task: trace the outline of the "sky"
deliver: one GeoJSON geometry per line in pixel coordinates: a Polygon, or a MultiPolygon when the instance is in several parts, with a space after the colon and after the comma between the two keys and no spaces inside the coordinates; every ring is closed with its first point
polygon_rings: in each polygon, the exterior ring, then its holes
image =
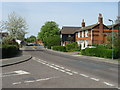
{"type": "Polygon", "coordinates": [[[33,35],[37,36],[38,32],[40,32],[40,29],[42,25],[44,25],[45,22],[50,21],[54,21],[58,24],[60,29],[63,27],[61,26],[72,26],[81,27],[82,18],[83,19],[84,19],[87,27],[89,25],[96,24],[98,21],[98,15],[100,12],[103,16],[103,21],[105,25],[109,25],[112,23],[107,20],[110,19],[114,20],[117,18],[118,14],[118,2],[2,2],[2,6],[0,4],[0,8],[2,7],[2,14],[0,14],[0,19],[1,17],[3,21],[7,21],[8,15],[13,12],[14,12],[20,16],[22,16],[26,21],[29,27],[28,28],[27,32],[28,32],[25,37],[29,37],[29,36],[33,35]]]}

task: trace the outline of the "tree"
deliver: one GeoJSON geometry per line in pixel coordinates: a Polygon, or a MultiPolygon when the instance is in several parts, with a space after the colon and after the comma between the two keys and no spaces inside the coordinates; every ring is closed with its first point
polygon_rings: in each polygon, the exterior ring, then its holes
{"type": "MultiPolygon", "coordinates": [[[[114,32],[113,38],[114,38],[113,48],[116,48],[120,49],[120,41],[118,35],[119,34],[114,32]]],[[[108,44],[107,42],[108,46],[107,44],[108,48],[112,48],[112,35],[111,34],[107,36],[107,38],[108,44]]]]}
{"type": "Polygon", "coordinates": [[[115,21],[116,25],[118,23],[120,23],[120,17],[119,15],[115,21]]]}
{"type": "Polygon", "coordinates": [[[43,41],[45,47],[50,48],[52,47],[50,46],[60,45],[60,34],[59,30],[61,29],[58,28],[58,24],[55,24],[57,23],[53,21],[49,21],[45,23],[41,28],[41,32],[38,33],[38,39],[43,41]]]}
{"type": "Polygon", "coordinates": [[[15,39],[24,40],[24,37],[26,33],[26,31],[28,28],[26,27],[28,27],[26,23],[25,19],[24,19],[20,16],[19,16],[14,12],[8,15],[8,21],[6,23],[6,28],[8,31],[10,36],[11,36],[15,39]]]}
{"type": "Polygon", "coordinates": [[[25,40],[30,43],[31,43],[35,41],[36,41],[36,37],[32,35],[32,36],[29,37],[25,40]]]}

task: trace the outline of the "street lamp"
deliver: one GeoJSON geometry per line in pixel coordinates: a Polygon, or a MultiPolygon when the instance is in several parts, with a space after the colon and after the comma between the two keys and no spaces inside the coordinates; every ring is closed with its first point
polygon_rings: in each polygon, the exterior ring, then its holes
{"type": "Polygon", "coordinates": [[[113,49],[114,43],[114,33],[113,29],[114,31],[113,24],[114,24],[113,20],[109,19],[107,20],[111,22],[112,22],[112,59],[114,59],[114,47],[113,49]]]}

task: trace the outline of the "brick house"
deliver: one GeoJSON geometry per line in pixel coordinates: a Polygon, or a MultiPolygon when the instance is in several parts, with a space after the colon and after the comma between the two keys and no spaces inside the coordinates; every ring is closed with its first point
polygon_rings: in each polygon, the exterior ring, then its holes
{"type": "Polygon", "coordinates": [[[82,27],[64,27],[66,26],[62,27],[61,32],[60,30],[61,38],[61,46],[64,46],[69,43],[74,42],[75,42],[75,32],[82,27]]]}
{"type": "MultiPolygon", "coordinates": [[[[87,26],[85,26],[85,23],[83,19],[82,23],[82,27],[78,30],[75,32],[75,41],[79,44],[77,45],[81,45],[81,49],[83,49],[87,47],[88,46],[92,46],[94,44],[102,44],[107,42],[107,36],[111,34],[112,32],[112,25],[107,26],[103,24],[103,19],[102,14],[99,14],[98,18],[98,22],[95,24],[87,26]]],[[[114,32],[118,32],[118,30],[119,24],[115,24],[113,25],[114,29],[114,32]]]]}

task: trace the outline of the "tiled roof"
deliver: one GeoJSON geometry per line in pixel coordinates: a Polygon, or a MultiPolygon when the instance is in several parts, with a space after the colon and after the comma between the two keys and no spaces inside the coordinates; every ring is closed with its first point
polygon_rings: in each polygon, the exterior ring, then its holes
{"type": "Polygon", "coordinates": [[[94,24],[92,25],[91,25],[84,27],[80,28],[82,29],[76,30],[79,31],[91,29],[96,26],[100,24],[94,24]]]}
{"type": "Polygon", "coordinates": [[[61,30],[61,34],[73,34],[82,27],[63,27],[61,30]]]}

